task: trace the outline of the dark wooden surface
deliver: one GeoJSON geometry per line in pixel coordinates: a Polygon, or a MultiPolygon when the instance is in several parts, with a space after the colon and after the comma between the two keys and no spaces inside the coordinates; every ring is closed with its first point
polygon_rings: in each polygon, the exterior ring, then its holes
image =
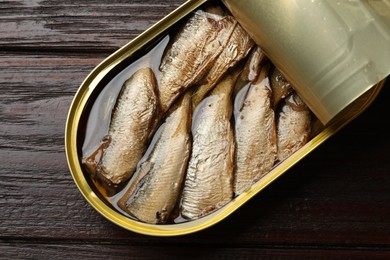
{"type": "Polygon", "coordinates": [[[145,236],[126,231],[103,218],[85,201],[73,182],[64,154],[64,130],[66,117],[72,98],[84,78],[103,59],[184,2],[183,0],[113,0],[109,1],[95,0],[88,1],[74,0],[53,1],[49,0],[0,0],[0,231],[0,259],[140,259],[144,258],[163,259],[199,258],[204,259],[390,259],[390,151],[389,117],[390,84],[388,83],[370,108],[226,220],[204,231],[180,237],[162,238],[145,236]]]}

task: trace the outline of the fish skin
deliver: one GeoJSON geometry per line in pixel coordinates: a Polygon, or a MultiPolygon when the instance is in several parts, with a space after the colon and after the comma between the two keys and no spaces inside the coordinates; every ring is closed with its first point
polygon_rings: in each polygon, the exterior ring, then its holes
{"type": "Polygon", "coordinates": [[[282,74],[280,70],[279,69],[275,67],[272,72],[270,77],[271,79],[271,86],[273,91],[272,102],[274,109],[275,107],[276,109],[280,102],[288,96],[294,91],[291,85],[282,74]]]}
{"type": "Polygon", "coordinates": [[[243,88],[250,83],[255,83],[258,79],[262,64],[267,61],[267,58],[261,48],[261,47],[256,45],[251,51],[248,56],[244,65],[243,69],[238,78],[235,85],[234,89],[233,96],[236,97],[239,91],[243,88]]]}
{"type": "Polygon", "coordinates": [[[232,110],[232,90],[239,73],[235,72],[225,77],[214,89],[209,96],[205,98],[197,108],[194,114],[194,119],[192,125],[193,145],[191,157],[189,162],[181,201],[180,212],[182,217],[191,220],[196,219],[220,208],[232,200],[233,194],[234,143],[233,129],[231,124],[232,110]]]}
{"type": "Polygon", "coordinates": [[[180,195],[191,148],[190,126],[191,124],[191,98],[189,93],[184,95],[177,106],[172,107],[172,111],[165,122],[157,132],[161,131],[151,153],[145,161],[141,163],[134,180],[125,194],[118,202],[119,207],[142,222],[153,224],[161,224],[166,223],[180,195]]]}
{"type": "Polygon", "coordinates": [[[240,76],[241,79],[254,83],[257,81],[261,69],[261,65],[267,60],[267,58],[264,53],[260,46],[256,46],[250,53],[247,61],[243,70],[243,71],[240,76]]]}
{"type": "Polygon", "coordinates": [[[279,161],[283,161],[290,156],[296,151],[305,145],[309,141],[311,132],[311,112],[307,106],[298,95],[295,91],[294,93],[287,97],[278,115],[277,126],[278,148],[278,157],[279,161]]]}
{"type": "Polygon", "coordinates": [[[157,123],[159,113],[159,109],[156,78],[153,72],[150,68],[141,68],[136,72],[124,83],[112,113],[112,116],[107,136],[104,138],[102,146],[94,153],[83,160],[90,173],[102,180],[110,186],[121,184],[129,179],[133,174],[136,168],[138,162],[144,153],[146,146],[157,123]]]}
{"type": "Polygon", "coordinates": [[[241,90],[245,93],[245,97],[241,102],[235,101],[235,116],[236,120],[235,129],[235,140],[236,144],[235,159],[236,165],[235,170],[234,189],[235,195],[243,194],[254,182],[258,180],[271,170],[275,163],[277,156],[277,143],[276,136],[275,113],[271,106],[271,100],[272,92],[269,81],[268,74],[269,66],[263,66],[257,83],[249,85],[241,90]]]}
{"type": "Polygon", "coordinates": [[[193,102],[193,110],[197,106],[210,91],[222,78],[229,69],[233,67],[247,56],[255,44],[253,40],[245,30],[237,23],[233,31],[225,48],[218,57],[208,73],[204,76],[199,85],[197,86],[192,98],[193,102]]]}
{"type": "Polygon", "coordinates": [[[160,66],[161,76],[159,84],[160,100],[161,105],[164,112],[168,110],[175,100],[187,89],[191,87],[203,77],[214,63],[218,56],[224,49],[237,23],[232,15],[222,16],[205,12],[200,9],[193,14],[185,25],[173,39],[172,43],[165,53],[160,66]]]}

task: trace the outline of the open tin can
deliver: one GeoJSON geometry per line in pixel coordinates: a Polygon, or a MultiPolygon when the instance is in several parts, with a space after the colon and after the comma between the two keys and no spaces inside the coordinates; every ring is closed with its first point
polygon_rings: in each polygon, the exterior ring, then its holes
{"type": "Polygon", "coordinates": [[[66,154],[70,170],[77,186],[84,197],[97,211],[110,221],[128,230],[143,234],[158,236],[174,236],[196,232],[218,223],[236,210],[336,132],[355,118],[367,108],[379,93],[390,70],[390,7],[388,1],[301,1],[270,1],[260,0],[246,1],[226,0],[222,1],[190,0],[139,36],[104,60],[91,72],[81,85],[75,96],[68,115],[65,136],[66,154]],[[112,111],[123,84],[137,69],[146,64],[157,72],[163,55],[172,40],[172,36],[190,15],[206,5],[227,8],[240,24],[263,50],[268,58],[284,75],[311,110],[316,118],[310,140],[302,147],[286,159],[277,164],[244,192],[234,197],[222,207],[196,219],[162,224],[148,224],[131,217],[115,205],[117,198],[89,174],[83,163],[83,156],[92,152],[107,133],[112,111]],[[370,43],[366,37],[377,39],[370,43]]]}

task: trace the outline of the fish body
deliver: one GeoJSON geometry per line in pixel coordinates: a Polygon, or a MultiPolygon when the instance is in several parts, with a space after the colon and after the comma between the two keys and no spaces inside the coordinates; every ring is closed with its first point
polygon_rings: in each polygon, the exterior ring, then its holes
{"type": "Polygon", "coordinates": [[[262,64],[267,60],[266,56],[262,50],[259,46],[255,46],[251,51],[248,56],[243,67],[243,69],[238,78],[235,85],[234,89],[233,96],[236,97],[239,91],[246,86],[251,83],[255,83],[257,80],[259,76],[261,69],[262,64]]]}
{"type": "Polygon", "coordinates": [[[251,52],[249,55],[248,59],[240,76],[243,80],[249,81],[253,83],[255,83],[258,79],[261,68],[261,66],[266,59],[267,61],[267,59],[263,51],[260,46],[256,46],[251,52]]]}
{"type": "Polygon", "coordinates": [[[145,150],[150,137],[156,126],[158,118],[159,110],[157,91],[157,83],[153,71],[149,68],[141,68],[130,77],[124,84],[120,92],[113,110],[108,133],[99,149],[91,155],[83,160],[86,166],[91,173],[110,185],[118,185],[128,180],[133,174],[139,161],[145,150]]]}
{"type": "Polygon", "coordinates": [[[160,101],[163,111],[167,111],[173,103],[183,92],[201,79],[206,74],[225,47],[237,23],[237,21],[230,15],[224,16],[213,14],[198,10],[192,15],[179,32],[173,39],[172,43],[165,53],[160,66],[161,76],[159,84],[160,101]]]}
{"type": "Polygon", "coordinates": [[[219,55],[214,64],[206,75],[204,76],[199,85],[194,93],[192,98],[193,102],[193,108],[195,108],[218,82],[220,81],[228,70],[228,69],[233,67],[239,62],[246,57],[255,44],[253,40],[243,28],[237,23],[230,37],[226,46],[220,55],[219,55]]]}
{"type": "Polygon", "coordinates": [[[274,68],[272,73],[271,74],[270,79],[271,77],[271,85],[273,93],[272,100],[272,104],[274,108],[277,108],[280,102],[288,96],[293,92],[293,89],[291,85],[282,74],[279,69],[275,68],[274,68]]]}
{"type": "Polygon", "coordinates": [[[192,126],[193,144],[192,154],[189,163],[184,187],[182,197],[180,214],[187,219],[196,219],[224,206],[233,199],[233,179],[234,157],[234,142],[233,129],[230,121],[232,116],[232,99],[231,95],[238,73],[234,73],[225,77],[199,105],[195,112],[192,126]]]}
{"type": "Polygon", "coordinates": [[[303,146],[308,142],[310,138],[311,128],[311,112],[307,106],[295,92],[287,97],[278,115],[277,131],[278,143],[278,157],[279,161],[283,161],[303,146]]]}
{"type": "Polygon", "coordinates": [[[119,200],[118,205],[126,212],[143,222],[154,224],[161,224],[167,221],[173,209],[180,194],[190,153],[191,145],[190,133],[191,119],[191,99],[190,94],[186,94],[177,105],[170,114],[157,132],[155,143],[152,151],[146,160],[142,162],[132,182],[124,196],[119,200]]]}
{"type": "Polygon", "coordinates": [[[268,69],[263,67],[259,77],[259,81],[254,84],[250,84],[241,90],[238,96],[245,96],[240,100],[236,100],[235,105],[235,117],[236,121],[235,128],[235,137],[236,145],[235,160],[236,166],[235,170],[234,189],[235,195],[239,195],[248,189],[254,182],[258,180],[271,170],[276,160],[277,152],[276,130],[275,119],[275,113],[271,106],[271,99],[272,93],[267,75],[268,69]]]}

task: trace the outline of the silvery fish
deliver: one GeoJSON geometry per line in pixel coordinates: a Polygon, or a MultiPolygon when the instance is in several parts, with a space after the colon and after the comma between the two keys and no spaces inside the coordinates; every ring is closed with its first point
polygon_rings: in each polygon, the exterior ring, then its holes
{"type": "Polygon", "coordinates": [[[240,76],[240,78],[244,79],[253,83],[256,82],[259,76],[261,66],[267,59],[267,58],[262,50],[260,46],[256,46],[251,52],[249,55],[248,59],[242,72],[240,76]]]}
{"type": "Polygon", "coordinates": [[[290,83],[287,81],[278,68],[274,67],[270,77],[271,79],[271,85],[273,93],[272,100],[272,104],[274,108],[278,108],[277,107],[281,100],[282,100],[288,96],[293,92],[293,89],[290,83]]]}
{"type": "Polygon", "coordinates": [[[276,135],[275,114],[271,104],[272,90],[271,90],[268,76],[269,64],[262,67],[257,83],[248,85],[241,90],[238,94],[234,105],[236,123],[235,126],[235,139],[236,143],[235,160],[236,166],[235,171],[234,190],[236,196],[246,191],[254,182],[258,180],[271,170],[275,163],[277,154],[277,144],[276,135]]]}
{"type": "Polygon", "coordinates": [[[277,126],[278,148],[278,157],[279,161],[283,161],[303,146],[309,141],[311,129],[311,112],[307,106],[295,92],[287,97],[278,115],[277,126]]]}
{"type": "Polygon", "coordinates": [[[267,59],[264,53],[260,47],[256,46],[254,49],[253,47],[251,51],[248,56],[248,57],[245,62],[243,69],[238,78],[235,85],[233,94],[234,98],[242,88],[251,83],[255,83],[257,80],[259,76],[260,70],[262,65],[267,59]]]}
{"type": "Polygon", "coordinates": [[[179,104],[175,105],[171,108],[172,111],[157,132],[155,138],[152,142],[154,145],[150,154],[145,161],[141,163],[125,195],[119,200],[118,204],[122,209],[142,222],[153,224],[161,224],[166,222],[172,211],[180,194],[190,153],[191,145],[190,133],[191,121],[191,98],[189,92],[180,100],[179,104]]]}
{"type": "Polygon", "coordinates": [[[172,104],[183,92],[201,79],[208,71],[214,63],[216,59],[225,47],[237,23],[237,22],[231,15],[223,16],[198,10],[194,13],[172,41],[165,54],[160,65],[161,76],[159,84],[160,101],[163,111],[167,111],[172,104]]]}
{"type": "Polygon", "coordinates": [[[222,78],[228,70],[230,68],[234,67],[235,65],[246,57],[255,44],[246,31],[237,23],[233,32],[226,46],[213,65],[208,73],[204,77],[195,91],[192,98],[193,102],[193,108],[195,108],[210,91],[222,78]]]}
{"type": "Polygon", "coordinates": [[[195,111],[192,125],[193,145],[192,154],[189,163],[181,203],[181,216],[187,219],[196,219],[224,206],[233,199],[233,179],[234,157],[234,142],[233,129],[231,124],[232,110],[232,93],[233,87],[238,76],[237,71],[225,77],[199,105],[195,111]]]}
{"type": "Polygon", "coordinates": [[[104,139],[102,145],[91,155],[83,160],[90,173],[101,179],[110,186],[120,184],[128,180],[133,174],[136,168],[138,162],[146,149],[147,142],[150,140],[151,134],[154,130],[157,123],[159,111],[157,91],[157,83],[153,71],[149,68],[142,68],[133,74],[124,84],[120,92],[113,110],[110,124],[108,134],[104,139]]]}

